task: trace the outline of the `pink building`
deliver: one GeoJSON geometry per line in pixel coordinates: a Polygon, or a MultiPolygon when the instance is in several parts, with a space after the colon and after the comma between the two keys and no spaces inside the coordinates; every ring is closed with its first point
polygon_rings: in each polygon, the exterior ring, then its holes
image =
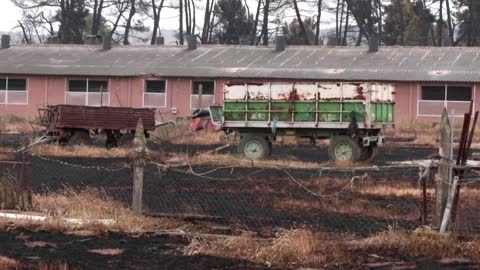
{"type": "Polygon", "coordinates": [[[224,83],[231,82],[313,81],[318,82],[389,82],[396,86],[396,106],[395,117],[397,123],[417,121],[437,121],[444,106],[462,117],[472,99],[475,104],[475,108],[479,108],[480,84],[480,48],[440,47],[381,47],[377,53],[368,53],[365,47],[340,47],[290,46],[284,49],[263,47],[201,45],[194,49],[181,46],[123,46],[105,49],[100,45],[23,45],[0,49],[0,114],[14,114],[30,117],[37,116],[37,107],[52,104],[73,104],[97,106],[101,105],[156,108],[167,119],[189,116],[193,109],[221,103],[224,83]]]}

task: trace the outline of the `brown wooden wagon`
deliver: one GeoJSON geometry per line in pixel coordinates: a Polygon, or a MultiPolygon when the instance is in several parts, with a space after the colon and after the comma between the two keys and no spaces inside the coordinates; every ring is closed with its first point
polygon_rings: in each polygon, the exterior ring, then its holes
{"type": "Polygon", "coordinates": [[[140,118],[144,126],[146,136],[149,137],[149,132],[155,130],[155,114],[153,110],[148,109],[121,107],[98,107],[67,105],[53,105],[38,109],[43,126],[44,124],[47,128],[46,133],[37,143],[43,143],[47,141],[56,141],[59,143],[68,145],[87,144],[91,144],[91,134],[97,134],[104,133],[107,137],[105,146],[108,148],[126,145],[130,144],[133,140],[137,124],[140,118]]]}

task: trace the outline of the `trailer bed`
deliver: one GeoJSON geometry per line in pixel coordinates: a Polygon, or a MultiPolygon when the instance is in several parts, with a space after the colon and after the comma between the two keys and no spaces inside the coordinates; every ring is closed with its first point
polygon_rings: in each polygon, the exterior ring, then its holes
{"type": "Polygon", "coordinates": [[[50,130],[67,129],[80,129],[91,130],[95,129],[102,130],[135,130],[139,119],[142,119],[145,130],[155,130],[155,113],[150,109],[137,108],[119,107],[95,107],[87,106],[65,105],[52,105],[40,110],[40,113],[43,124],[47,126],[50,130]]]}

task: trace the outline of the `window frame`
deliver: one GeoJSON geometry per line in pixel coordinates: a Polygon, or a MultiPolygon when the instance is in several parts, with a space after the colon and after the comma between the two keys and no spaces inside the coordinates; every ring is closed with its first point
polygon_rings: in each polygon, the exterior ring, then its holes
{"type": "Polygon", "coordinates": [[[212,81],[213,83],[213,95],[204,95],[202,92],[202,96],[212,96],[213,98],[213,104],[211,105],[215,104],[215,99],[217,87],[217,80],[211,80],[207,79],[201,80],[195,79],[197,80],[190,80],[190,110],[202,109],[206,109],[204,108],[199,108],[193,107],[193,98],[194,96],[198,96],[198,94],[193,94],[193,89],[195,81],[196,82],[205,82],[212,81]]]}
{"type": "Polygon", "coordinates": [[[0,90],[5,92],[5,97],[4,102],[0,102],[1,105],[28,105],[29,103],[29,90],[28,92],[29,86],[29,78],[23,77],[19,77],[13,76],[15,77],[4,76],[6,77],[0,77],[1,78],[6,80],[5,90],[0,90]],[[25,80],[25,90],[9,90],[8,87],[8,79],[25,80]],[[25,103],[10,103],[8,99],[8,94],[9,92],[20,93],[25,93],[26,97],[25,98],[25,103]]]}
{"type": "Polygon", "coordinates": [[[145,108],[167,108],[168,95],[168,91],[169,81],[165,78],[150,78],[148,79],[144,79],[143,82],[142,104],[142,107],[145,108]],[[146,93],[157,95],[162,94],[166,97],[165,98],[164,106],[146,106],[145,103],[145,94],[148,94],[146,93]],[[147,81],[164,81],[165,83],[165,92],[163,93],[151,92],[147,92],[147,81]]]}
{"type": "Polygon", "coordinates": [[[69,105],[74,105],[76,104],[71,104],[67,103],[67,95],[70,93],[84,93],[85,95],[85,101],[83,105],[76,105],[78,106],[88,106],[97,107],[106,106],[110,106],[110,98],[111,84],[111,80],[109,77],[108,79],[102,78],[93,78],[88,77],[84,78],[65,78],[65,87],[64,104],[69,105]],[[107,99],[106,97],[107,102],[103,105],[103,98],[102,100],[102,104],[98,106],[92,105],[89,104],[89,93],[107,94],[107,99]],[[107,87],[106,91],[100,92],[89,92],[89,81],[106,81],[107,83],[107,87]],[[85,92],[81,91],[70,91],[70,81],[82,81],[85,80],[86,82],[86,90],[85,92]]]}
{"type": "MultiPolygon", "coordinates": [[[[466,84],[450,84],[452,85],[446,84],[417,84],[417,117],[440,117],[442,114],[420,114],[420,102],[443,103],[444,108],[448,108],[448,103],[458,103],[469,104],[473,101],[473,111],[475,111],[475,105],[477,84],[470,85],[466,84]],[[448,100],[448,86],[455,87],[467,87],[471,89],[471,99],[472,100],[468,101],[448,100]],[[440,86],[444,87],[444,100],[426,100],[422,99],[422,86],[440,86]]],[[[464,117],[463,113],[459,113],[455,112],[455,117],[460,118],[464,117]]]]}

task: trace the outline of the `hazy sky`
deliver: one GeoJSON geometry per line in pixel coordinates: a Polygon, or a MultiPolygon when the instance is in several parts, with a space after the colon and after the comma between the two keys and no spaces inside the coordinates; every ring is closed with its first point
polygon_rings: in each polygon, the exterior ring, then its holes
{"type": "Polygon", "coordinates": [[[20,9],[13,5],[11,1],[9,0],[0,0],[0,31],[5,32],[7,32],[17,25],[17,20],[21,18],[21,13],[20,9]]]}
{"type": "MultiPolygon", "coordinates": [[[[12,3],[11,0],[0,0],[0,32],[9,32],[14,27],[18,25],[18,20],[21,19],[21,10],[12,3]]],[[[165,8],[162,10],[160,23],[163,30],[178,30],[178,10],[169,8],[165,8]]],[[[197,3],[198,7],[197,12],[197,26],[201,26],[203,22],[204,5],[205,1],[199,0],[197,3]]],[[[331,24],[332,18],[325,10],[322,16],[322,27],[323,29],[331,24]]],[[[307,6],[302,3],[300,7],[304,16],[307,15],[313,15],[315,11],[311,6],[307,6]]],[[[257,0],[247,0],[246,2],[249,4],[251,13],[255,12],[257,0]]],[[[295,16],[293,10],[287,10],[284,18],[288,21],[292,20],[295,16]]],[[[144,17],[142,18],[138,17],[136,18],[145,20],[145,24],[150,26],[152,24],[151,19],[144,17]]],[[[108,13],[104,15],[108,17],[108,13]]]]}

